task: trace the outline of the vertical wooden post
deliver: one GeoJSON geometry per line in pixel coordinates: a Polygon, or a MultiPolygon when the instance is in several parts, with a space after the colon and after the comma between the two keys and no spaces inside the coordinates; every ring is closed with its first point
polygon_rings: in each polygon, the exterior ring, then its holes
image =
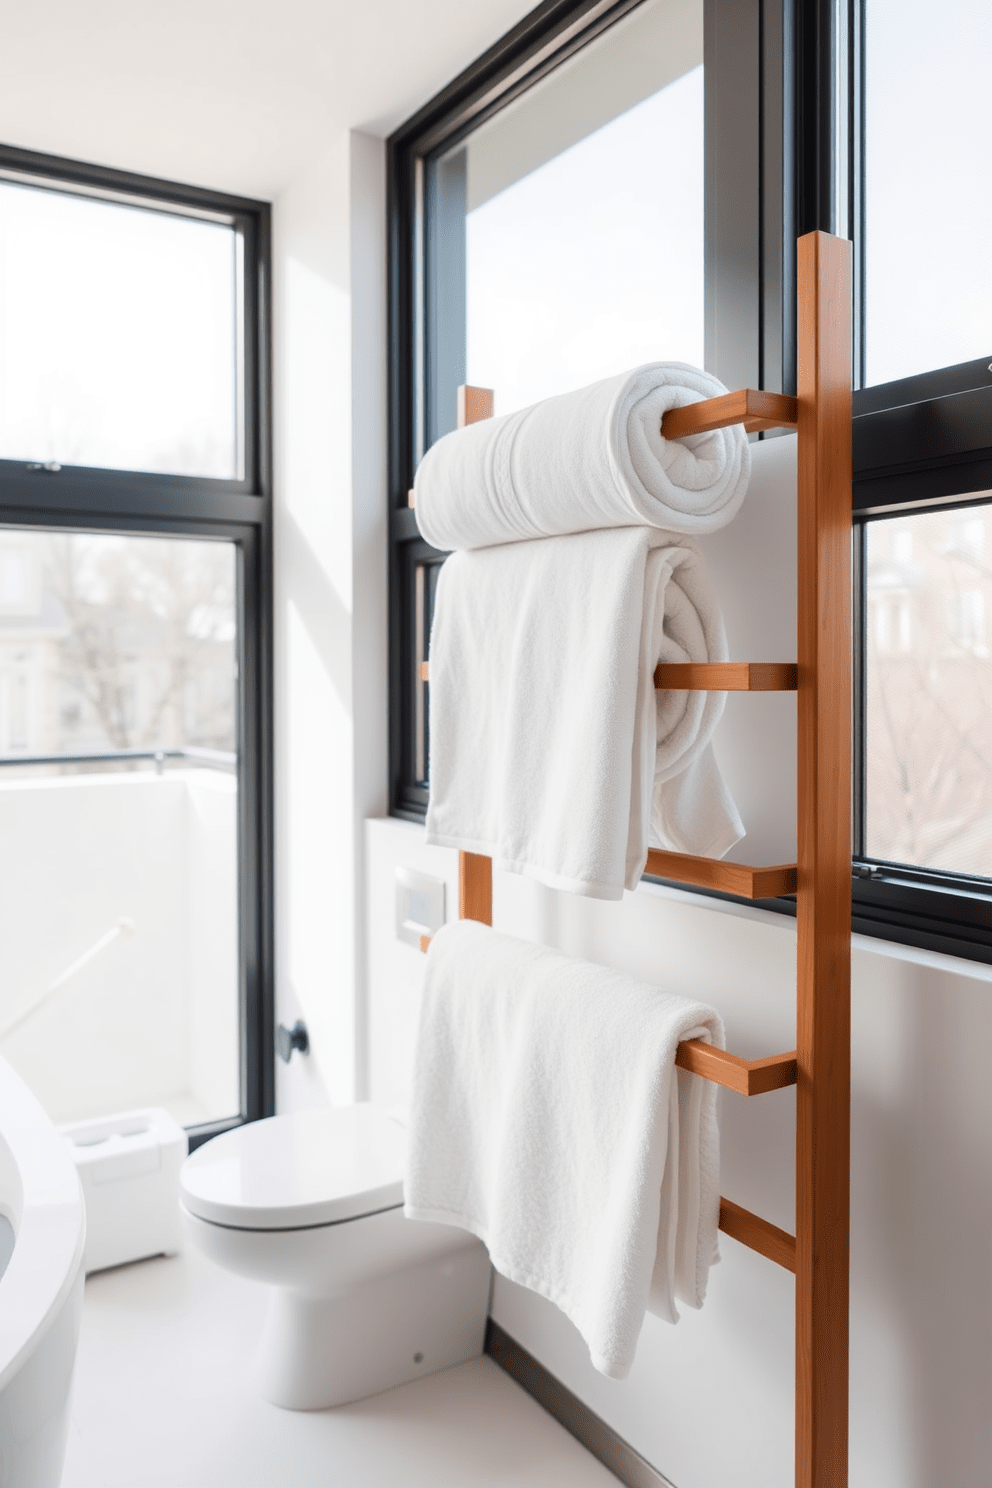
{"type": "Polygon", "coordinates": [[[459,851],[459,918],[470,918],[488,925],[492,925],[492,860],[487,856],[459,851]]]}
{"type": "MultiPolygon", "coordinates": [[[[492,860],[484,855],[459,852],[459,917],[477,920],[492,925],[492,860]]],[[[457,414],[458,428],[494,416],[494,392],[490,390],[461,384],[458,389],[457,414]]]]}
{"type": "Polygon", "coordinates": [[[796,1342],[796,1488],[844,1488],[848,1481],[848,1334],[849,1286],[851,802],[852,579],[851,520],[851,244],[816,231],[798,242],[798,836],[796,1342]]]}

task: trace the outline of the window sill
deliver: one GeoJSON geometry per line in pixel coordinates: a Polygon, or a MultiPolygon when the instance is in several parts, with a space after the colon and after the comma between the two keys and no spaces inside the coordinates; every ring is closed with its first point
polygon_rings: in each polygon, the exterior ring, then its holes
{"type": "MultiPolygon", "coordinates": [[[[985,925],[966,926],[928,916],[925,910],[905,910],[902,916],[911,923],[901,924],[880,918],[881,907],[874,909],[879,918],[873,923],[868,917],[870,906],[856,900],[852,920],[852,946],[856,950],[992,983],[992,927],[992,904],[985,925]],[[969,938],[977,934],[981,939],[969,938]]],[[[697,908],[745,919],[791,932],[790,922],[795,916],[795,901],[783,899],[754,903],[704,891],[692,890],[657,880],[643,879],[636,892],[652,894],[697,908]]],[[[972,906],[978,896],[956,896],[950,891],[916,891],[929,897],[941,892],[943,899],[966,898],[972,906]]],[[[890,892],[902,890],[903,885],[889,881],[883,885],[890,892]]],[[[872,888],[884,887],[878,880],[872,888]]]]}
{"type": "MultiPolygon", "coordinates": [[[[860,950],[917,965],[992,982],[992,893],[962,892],[946,887],[936,890],[893,878],[854,881],[855,900],[852,922],[852,945],[860,950]],[[957,908],[968,905],[970,922],[949,916],[939,917],[933,912],[935,907],[957,908]],[[906,899],[898,910],[892,906],[891,899],[906,899]]],[[[635,892],[769,926],[792,934],[791,922],[795,917],[795,901],[787,898],[754,902],[715,892],[693,889],[645,876],[635,892]]],[[[389,816],[422,827],[422,811],[393,809],[389,816]]]]}

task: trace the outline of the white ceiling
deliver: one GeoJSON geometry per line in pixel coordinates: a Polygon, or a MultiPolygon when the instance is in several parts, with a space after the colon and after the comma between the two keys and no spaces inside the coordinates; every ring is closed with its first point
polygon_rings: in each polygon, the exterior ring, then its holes
{"type": "Polygon", "coordinates": [[[280,0],[0,0],[0,142],[263,198],[273,198],[342,126],[386,135],[532,8],[531,0],[280,0]]]}

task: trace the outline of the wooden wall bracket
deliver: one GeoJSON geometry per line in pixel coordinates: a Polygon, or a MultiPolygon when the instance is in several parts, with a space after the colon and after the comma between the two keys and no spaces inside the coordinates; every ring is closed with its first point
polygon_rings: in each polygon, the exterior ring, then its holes
{"type": "Polygon", "coordinates": [[[722,892],[753,900],[796,894],[798,877],[796,864],[759,867],[721,860],[674,853],[651,849],[648,853],[645,872],[650,875],[696,887],[722,892]]]}
{"type": "Polygon", "coordinates": [[[795,691],[798,685],[797,668],[794,663],[725,662],[721,663],[667,663],[658,665],[654,674],[655,689],[742,692],[795,691]]]}
{"type": "Polygon", "coordinates": [[[719,1229],[746,1246],[794,1273],[796,1269],[796,1238],[748,1210],[721,1196],[719,1216],[719,1229]]]}
{"type": "Polygon", "coordinates": [[[798,416],[797,399],[786,395],[754,389],[743,389],[669,410],[662,419],[661,432],[666,439],[676,440],[742,423],[747,433],[777,427],[796,428],[798,416]]]}
{"type": "MultiPolygon", "coordinates": [[[[723,663],[667,663],[656,666],[653,680],[656,689],[743,692],[796,691],[797,685],[797,669],[794,663],[727,662],[723,663]]],[[[430,675],[429,660],[420,664],[420,679],[428,683],[430,675]]]]}
{"type": "Polygon", "coordinates": [[[754,1096],[797,1084],[797,1064],[795,1051],[755,1060],[748,1060],[699,1040],[686,1040],[678,1044],[675,1065],[746,1097],[754,1096]]]}

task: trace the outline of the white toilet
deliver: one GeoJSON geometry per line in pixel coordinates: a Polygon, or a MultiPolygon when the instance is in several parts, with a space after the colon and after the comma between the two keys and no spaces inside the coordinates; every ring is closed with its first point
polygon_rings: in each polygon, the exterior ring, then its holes
{"type": "Polygon", "coordinates": [[[402,1208],[406,1134],[399,1119],[371,1104],[300,1112],[251,1123],[214,1138],[188,1157],[180,1176],[183,1219],[189,1240],[220,1266],[273,1287],[256,1362],[261,1392],[276,1405],[292,1409],[316,1409],[343,1404],[480,1355],[483,1348],[491,1272],[485,1247],[467,1232],[451,1226],[406,1220],[402,1208]]]}

